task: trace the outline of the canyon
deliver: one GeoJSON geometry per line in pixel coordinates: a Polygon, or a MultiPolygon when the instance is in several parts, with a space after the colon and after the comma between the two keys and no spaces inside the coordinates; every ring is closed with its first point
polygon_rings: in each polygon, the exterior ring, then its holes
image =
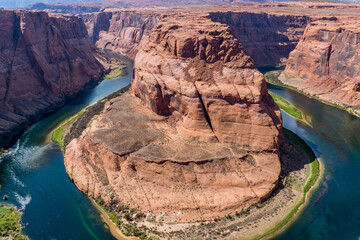
{"type": "MultiPolygon", "coordinates": [[[[260,2],[266,2],[266,0],[198,0],[120,0],[84,1],[79,1],[71,4],[63,0],[63,2],[60,1],[56,3],[44,2],[35,2],[31,5],[27,6],[24,4],[18,7],[24,7],[25,10],[40,10],[50,12],[62,13],[79,14],[79,13],[107,11],[113,9],[128,9],[137,8],[135,9],[143,8],[164,7],[168,8],[175,7],[204,6],[221,5],[229,5],[244,4],[260,2]]],[[[10,6],[12,4],[6,3],[10,6]]]]}
{"type": "MultiPolygon", "coordinates": [[[[117,10],[82,14],[94,44],[101,48],[108,48],[135,58],[131,90],[103,103],[100,113],[85,116],[89,121],[79,129],[80,122],[75,124],[72,130],[80,134],[66,141],[64,160],[68,175],[79,189],[113,211],[121,222],[129,223],[134,219],[140,219],[138,223],[131,222],[139,228],[141,224],[152,227],[154,223],[178,224],[212,220],[228,216],[265,201],[274,191],[281,172],[279,153],[282,120],[279,109],[268,94],[264,77],[255,67],[267,67],[287,64],[286,73],[292,68],[298,68],[304,61],[294,64],[295,56],[305,53],[300,47],[311,32],[310,28],[319,24],[325,29],[333,23],[348,19],[350,15],[326,15],[332,6],[309,3],[303,6],[298,3],[260,5],[250,13],[248,5],[228,12],[229,7],[203,9],[197,8],[185,9],[168,9],[165,13],[162,9],[121,11],[117,10]],[[264,14],[263,9],[271,10],[264,14]]],[[[345,8],[357,13],[359,8],[340,4],[336,7],[345,8]]],[[[333,35],[321,31],[320,35],[312,38],[332,38],[333,35]]],[[[339,42],[343,42],[350,34],[345,34],[339,42]]],[[[309,71],[310,67],[306,66],[302,70],[309,71]]],[[[358,38],[350,38],[351,43],[358,38]]]]}
{"type": "Polygon", "coordinates": [[[97,60],[95,47],[87,37],[87,30],[82,20],[74,16],[55,15],[42,12],[36,12],[0,10],[0,107],[0,145],[5,148],[16,136],[45,114],[51,112],[64,103],[66,99],[89,87],[93,86],[100,78],[105,70],[102,64],[97,60]]]}
{"type": "Polygon", "coordinates": [[[154,27],[161,17],[161,13],[145,11],[116,11],[112,12],[86,13],[79,15],[83,19],[88,30],[89,37],[98,48],[104,48],[119,52],[133,59],[137,53],[138,47],[143,37],[149,34],[150,30],[154,27]]]}
{"type": "Polygon", "coordinates": [[[179,14],[183,12],[199,11],[203,14],[207,14],[212,21],[227,24],[231,29],[235,36],[246,49],[248,55],[253,58],[257,67],[261,67],[272,66],[286,63],[289,54],[295,47],[302,36],[307,25],[313,18],[299,13],[283,15],[276,13],[276,7],[272,8],[273,12],[267,13],[263,13],[251,12],[251,7],[233,7],[231,11],[225,7],[219,8],[213,12],[211,8],[202,10],[195,7],[190,9],[178,8],[170,8],[165,11],[161,8],[149,9],[121,10],[111,9],[98,13],[84,13],[80,15],[84,20],[87,26],[89,34],[96,46],[100,48],[107,48],[118,51],[134,59],[140,42],[143,37],[148,35],[150,31],[158,21],[168,14],[179,14]]]}
{"type": "Polygon", "coordinates": [[[246,5],[191,7],[148,7],[138,9],[133,6],[95,8],[72,5],[69,11],[62,5],[42,9],[48,12],[62,12],[81,13],[75,16],[33,11],[0,10],[2,41],[0,41],[1,127],[0,143],[5,146],[33,122],[62,105],[72,96],[95,85],[111,65],[101,49],[107,49],[124,54],[135,60],[131,89],[117,92],[86,110],[74,123],[65,136],[64,160],[67,173],[78,188],[115,213],[125,229],[146,226],[195,223],[199,221],[209,222],[242,213],[252,206],[262,204],[275,192],[282,169],[279,150],[282,131],[282,118],[279,109],[269,94],[264,77],[257,68],[287,65],[278,77],[280,82],[327,101],[344,106],[358,105],[359,81],[358,77],[359,47],[358,18],[359,4],[316,2],[290,2],[246,5]]]}

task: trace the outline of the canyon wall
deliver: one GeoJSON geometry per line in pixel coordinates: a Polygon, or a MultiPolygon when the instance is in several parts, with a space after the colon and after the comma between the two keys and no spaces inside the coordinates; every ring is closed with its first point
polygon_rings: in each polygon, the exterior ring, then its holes
{"type": "Polygon", "coordinates": [[[3,147],[31,123],[37,120],[44,114],[52,111],[57,106],[64,103],[66,98],[75,94],[94,83],[101,77],[104,69],[95,57],[95,49],[87,37],[87,30],[82,20],[77,17],[71,16],[49,15],[43,12],[35,12],[0,10],[0,143],[3,147]]]}
{"type": "Polygon", "coordinates": [[[253,58],[257,67],[271,66],[275,66],[286,62],[290,52],[294,49],[301,38],[307,25],[311,21],[311,17],[300,15],[278,15],[263,13],[239,12],[215,12],[210,14],[210,18],[214,21],[220,22],[230,26],[235,36],[245,48],[248,55],[253,58]]]}
{"type": "Polygon", "coordinates": [[[334,18],[333,21],[327,20],[323,20],[314,22],[309,25],[306,30],[304,36],[296,48],[290,55],[285,71],[289,75],[298,77],[286,83],[294,86],[303,91],[321,98],[327,101],[342,105],[360,105],[360,26],[357,21],[341,21],[334,18]]]}
{"type": "MultiPolygon", "coordinates": [[[[235,36],[246,49],[248,55],[253,58],[257,67],[274,66],[284,63],[288,57],[290,52],[293,50],[302,36],[306,26],[311,21],[310,17],[293,15],[274,15],[263,13],[235,12],[210,12],[209,16],[213,21],[223,23],[230,26],[235,36]]],[[[89,34],[96,46],[100,48],[106,48],[120,52],[134,58],[138,49],[138,45],[143,37],[148,35],[150,31],[166,12],[159,9],[155,11],[133,11],[90,13],[81,15],[87,26],[89,34]]]]}
{"type": "Polygon", "coordinates": [[[125,213],[134,218],[137,212],[143,212],[144,221],[153,222],[184,222],[200,220],[210,220],[240,211],[255,203],[263,201],[268,198],[276,186],[281,169],[278,151],[282,125],[280,110],[268,93],[264,77],[255,67],[252,59],[245,54],[244,48],[232,34],[230,28],[224,24],[213,22],[206,16],[190,15],[164,17],[143,40],[135,61],[133,80],[130,93],[125,93],[98,106],[102,109],[99,114],[91,115],[91,109],[72,126],[65,150],[65,164],[68,175],[80,190],[93,197],[100,200],[126,222],[123,218],[125,213]],[[137,209],[132,212],[125,209],[137,209]],[[79,127],[86,125],[86,130],[79,127]]]}
{"type": "Polygon", "coordinates": [[[148,35],[150,30],[155,26],[161,16],[157,13],[145,12],[123,11],[121,12],[106,12],[86,14],[79,15],[83,18],[88,30],[90,38],[91,38],[98,48],[107,48],[119,52],[132,58],[134,58],[137,52],[139,43],[145,35],[148,35]]]}

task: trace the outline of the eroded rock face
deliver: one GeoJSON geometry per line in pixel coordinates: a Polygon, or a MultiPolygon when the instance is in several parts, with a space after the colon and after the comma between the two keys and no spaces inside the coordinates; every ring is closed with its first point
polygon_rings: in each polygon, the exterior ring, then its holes
{"type": "Polygon", "coordinates": [[[103,200],[107,203],[119,201],[121,204],[145,213],[149,221],[184,222],[198,220],[211,220],[219,216],[224,216],[246,208],[252,204],[265,200],[275,187],[280,173],[280,163],[277,152],[255,152],[244,149],[236,145],[227,145],[217,142],[211,143],[207,142],[187,141],[181,138],[167,117],[161,116],[144,107],[139,99],[127,93],[107,104],[103,113],[95,117],[88,127],[79,138],[72,140],[66,148],[65,155],[65,165],[69,176],[80,190],[93,197],[103,200]]]}
{"type": "Polygon", "coordinates": [[[187,20],[165,19],[152,30],[148,40],[144,41],[140,50],[136,57],[132,87],[132,92],[157,114],[170,115],[177,119],[177,129],[182,137],[191,140],[207,141],[237,144],[251,149],[266,150],[278,148],[281,125],[281,120],[279,110],[267,92],[267,88],[262,74],[254,68],[254,64],[251,58],[245,54],[245,50],[233,36],[228,26],[213,22],[206,17],[197,19],[189,24],[187,20]]]}
{"type": "Polygon", "coordinates": [[[87,37],[87,31],[85,25],[79,18],[72,16],[49,15],[43,12],[33,12],[0,10],[0,143],[5,145],[10,142],[13,137],[28,126],[28,124],[39,119],[42,114],[52,111],[57,106],[63,103],[66,98],[75,94],[87,86],[96,82],[102,74],[103,68],[94,56],[95,50],[87,37]]]}
{"type": "Polygon", "coordinates": [[[285,72],[286,73],[300,78],[289,83],[310,94],[316,95],[325,100],[339,104],[360,105],[360,99],[359,87],[360,79],[360,25],[355,21],[342,21],[335,18],[331,21],[317,21],[309,25],[306,30],[303,38],[296,48],[290,55],[285,72]]]}
{"type": "Polygon", "coordinates": [[[81,16],[84,20],[88,30],[90,38],[91,38],[98,48],[105,48],[122,53],[132,58],[134,58],[138,50],[138,46],[143,37],[149,34],[150,30],[153,28],[160,18],[160,14],[148,12],[121,11],[123,12],[107,12],[83,14],[81,16]]]}
{"type": "Polygon", "coordinates": [[[257,67],[274,66],[285,63],[290,53],[294,49],[301,38],[307,25],[311,20],[310,16],[292,14],[289,12],[285,15],[279,15],[263,13],[239,12],[214,12],[216,13],[209,13],[212,20],[229,25],[234,33],[234,35],[246,49],[247,54],[254,60],[257,67]]]}
{"type": "Polygon", "coordinates": [[[255,203],[263,201],[271,194],[277,183],[281,168],[278,153],[281,130],[281,118],[279,109],[268,94],[263,75],[255,69],[252,59],[244,53],[244,49],[233,36],[228,26],[213,22],[207,17],[189,15],[178,18],[174,15],[163,19],[151,32],[148,39],[143,40],[140,50],[136,56],[131,94],[127,93],[108,102],[100,115],[94,116],[80,137],[72,139],[65,149],[65,166],[70,177],[79,188],[88,195],[104,200],[106,204],[117,202],[145,213],[148,221],[183,222],[198,220],[210,220],[240,211],[255,203]]]}

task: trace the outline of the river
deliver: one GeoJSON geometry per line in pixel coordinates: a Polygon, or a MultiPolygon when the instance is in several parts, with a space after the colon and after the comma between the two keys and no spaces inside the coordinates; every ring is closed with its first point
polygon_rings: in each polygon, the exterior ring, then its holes
{"type": "Polygon", "coordinates": [[[311,198],[308,205],[293,224],[283,233],[275,238],[283,240],[296,239],[339,239],[343,240],[358,239],[360,235],[360,188],[358,184],[360,183],[360,119],[351,115],[344,111],[330,106],[305,96],[292,90],[268,84],[268,89],[277,94],[295,106],[303,112],[307,121],[310,123],[311,127],[297,120],[283,112],[283,126],[292,131],[306,141],[313,150],[317,156],[321,158],[325,166],[325,174],[320,186],[311,198]]]}
{"type": "Polygon", "coordinates": [[[93,239],[102,240],[115,239],[101,219],[100,215],[87,196],[80,192],[67,176],[63,161],[63,155],[59,147],[52,143],[46,143],[46,137],[50,131],[66,118],[75,114],[85,107],[93,104],[109,94],[130,84],[132,76],[128,74],[127,76],[102,81],[99,85],[69,101],[65,107],[30,127],[10,150],[11,151],[0,159],[0,172],[1,196],[5,194],[9,196],[9,202],[15,205],[24,213],[22,217],[23,227],[23,233],[35,240],[46,239],[61,239],[66,240],[75,239],[88,240],[93,239]]]}
{"type": "MultiPolygon", "coordinates": [[[[10,152],[0,159],[0,171],[1,195],[6,194],[10,197],[8,201],[15,205],[24,212],[22,219],[24,227],[23,232],[32,239],[96,239],[100,240],[115,239],[101,219],[99,213],[86,196],[79,191],[69,179],[66,173],[63,161],[63,155],[58,146],[44,143],[47,135],[54,127],[65,119],[113,92],[129,84],[132,76],[130,75],[110,80],[105,80],[89,91],[78,96],[57,112],[40,121],[27,130],[12,148],[10,152]]],[[[360,235],[360,189],[357,184],[360,178],[360,133],[360,119],[353,116],[343,111],[306,97],[294,91],[269,84],[269,90],[277,94],[293,104],[303,112],[311,127],[296,120],[283,112],[284,127],[294,132],[308,143],[325,164],[325,177],[320,186],[311,198],[309,204],[290,227],[275,239],[357,239],[360,235]]]]}

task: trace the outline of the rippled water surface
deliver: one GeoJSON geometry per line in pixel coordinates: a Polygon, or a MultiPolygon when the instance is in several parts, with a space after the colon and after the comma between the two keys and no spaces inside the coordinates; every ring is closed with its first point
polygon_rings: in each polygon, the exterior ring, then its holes
{"type": "Polygon", "coordinates": [[[73,115],[85,107],[92,104],[111,93],[131,83],[131,73],[127,76],[101,82],[98,86],[72,100],[62,109],[32,126],[24,134],[12,148],[10,152],[0,159],[0,171],[1,195],[6,194],[10,197],[8,201],[14,204],[25,213],[22,218],[24,229],[24,233],[34,240],[43,239],[96,239],[100,240],[115,239],[102,221],[99,214],[88,198],[77,189],[67,176],[63,161],[63,155],[59,147],[53,144],[43,144],[47,134],[59,123],[68,117],[73,115]]]}
{"type": "Polygon", "coordinates": [[[275,239],[287,240],[292,239],[358,239],[360,235],[360,133],[360,119],[351,115],[344,111],[324,104],[312,99],[306,97],[294,91],[268,84],[269,90],[279,95],[299,108],[305,115],[307,121],[313,126],[310,127],[283,113],[283,117],[284,127],[289,129],[294,132],[308,143],[312,148],[317,156],[321,158],[325,166],[325,176],[319,188],[312,197],[309,204],[301,214],[297,220],[289,229],[275,239]]]}

